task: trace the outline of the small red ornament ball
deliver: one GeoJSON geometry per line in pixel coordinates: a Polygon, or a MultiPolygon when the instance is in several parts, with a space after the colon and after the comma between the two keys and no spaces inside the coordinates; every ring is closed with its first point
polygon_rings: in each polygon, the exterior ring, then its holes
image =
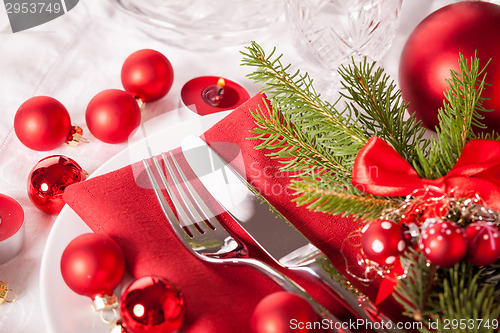
{"type": "Polygon", "coordinates": [[[491,265],[500,259],[500,229],[493,224],[485,222],[476,222],[467,226],[465,232],[468,243],[468,248],[466,256],[467,261],[474,265],[483,266],[491,265]]]}
{"type": "Polygon", "coordinates": [[[284,291],[279,291],[265,297],[258,303],[251,316],[251,327],[252,333],[289,333],[324,332],[317,329],[313,329],[310,327],[306,327],[306,323],[320,322],[321,320],[312,307],[304,298],[296,294],[284,291]],[[292,327],[295,322],[297,327],[292,327]]]}
{"type": "Polygon", "coordinates": [[[94,96],[87,106],[86,113],[86,123],[91,133],[98,139],[107,143],[120,143],[126,141],[135,129],[140,125],[141,117],[141,110],[135,98],[129,93],[122,90],[114,89],[109,89],[101,92],[94,96]]]}
{"type": "Polygon", "coordinates": [[[459,71],[458,61],[460,52],[469,60],[477,49],[477,55],[480,60],[480,69],[491,59],[490,63],[486,69],[487,74],[486,82],[492,86],[485,87],[482,97],[491,99],[484,101],[484,107],[495,111],[484,114],[485,118],[483,122],[488,126],[487,131],[500,130],[500,43],[494,42],[500,33],[500,6],[483,1],[466,1],[452,4],[444,7],[432,13],[419,24],[409,37],[402,52],[399,70],[399,81],[404,101],[410,103],[409,111],[417,116],[427,128],[434,129],[438,124],[438,109],[443,106],[444,92],[447,86],[446,79],[451,78],[450,69],[459,71]]]}
{"type": "Polygon", "coordinates": [[[114,240],[104,234],[87,233],[74,238],[66,247],[62,255],[60,264],[62,276],[68,287],[78,294],[89,297],[93,299],[98,296],[112,295],[114,289],[121,281],[125,272],[125,260],[124,255],[120,247],[114,240]]]}
{"type": "Polygon", "coordinates": [[[14,120],[14,126],[15,132],[20,141],[26,146],[31,149],[39,151],[48,151],[56,148],[67,141],[70,134],[71,128],[70,116],[66,108],[60,102],[53,98],[45,96],[37,96],[29,99],[20,106],[17,111],[14,120]]]}
{"type": "Polygon", "coordinates": [[[35,206],[42,211],[49,214],[58,214],[65,204],[62,198],[63,193],[66,187],[72,184],[85,180],[87,175],[85,171],[72,159],[62,155],[52,155],[40,160],[32,169],[28,177],[27,188],[28,196],[35,206]]]}
{"type": "Polygon", "coordinates": [[[144,102],[151,102],[159,99],[165,96],[171,88],[173,81],[173,69],[171,64],[167,58],[159,52],[149,49],[144,49],[132,53],[125,61],[122,67],[121,74],[121,79],[124,89],[135,96],[139,96],[144,102]]]}
{"type": "Polygon", "coordinates": [[[464,233],[464,230],[454,222],[437,220],[436,222],[432,222],[423,230],[420,241],[420,247],[429,263],[444,267],[449,267],[462,260],[467,250],[467,244],[464,233]]]}
{"type": "Polygon", "coordinates": [[[176,332],[182,325],[185,314],[185,304],[182,296],[178,289],[167,279],[157,276],[145,276],[134,281],[125,291],[122,295],[120,301],[120,315],[122,319],[122,324],[128,333],[170,333],[176,332]]]}
{"type": "Polygon", "coordinates": [[[381,265],[392,265],[400,254],[405,250],[406,244],[402,226],[390,220],[376,220],[364,226],[361,235],[361,243],[364,254],[367,258],[381,265]]]}

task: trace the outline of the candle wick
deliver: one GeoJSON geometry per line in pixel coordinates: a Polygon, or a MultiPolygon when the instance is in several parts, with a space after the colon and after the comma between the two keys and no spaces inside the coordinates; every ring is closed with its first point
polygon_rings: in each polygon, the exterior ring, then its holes
{"type": "Polygon", "coordinates": [[[221,87],[218,89],[217,96],[221,97],[219,96],[221,95],[224,88],[222,87],[221,87]]]}

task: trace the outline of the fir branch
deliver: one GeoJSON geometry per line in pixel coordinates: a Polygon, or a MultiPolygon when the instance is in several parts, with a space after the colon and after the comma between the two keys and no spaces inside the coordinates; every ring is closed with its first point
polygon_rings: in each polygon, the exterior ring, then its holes
{"type": "MultiPolygon", "coordinates": [[[[495,299],[495,286],[490,283],[479,283],[484,272],[465,262],[461,262],[453,267],[448,269],[444,273],[443,290],[439,296],[439,308],[442,312],[441,319],[457,320],[459,325],[461,320],[470,323],[470,320],[475,321],[473,325],[466,325],[466,327],[454,327],[461,332],[480,332],[484,333],[497,332],[499,328],[487,327],[483,323],[495,321],[500,317],[500,305],[495,299]],[[483,324],[480,326],[476,320],[481,320],[483,324]]],[[[440,332],[446,332],[447,330],[441,328],[440,332]]]]}
{"type": "Polygon", "coordinates": [[[383,211],[397,207],[400,203],[399,201],[382,198],[378,198],[365,193],[361,194],[356,192],[355,194],[347,192],[350,190],[355,191],[344,186],[332,185],[327,182],[318,180],[317,176],[303,177],[299,180],[293,179],[289,188],[301,195],[292,200],[299,206],[306,205],[309,210],[314,211],[366,219],[374,219],[379,217],[383,211]]]}
{"type": "Polygon", "coordinates": [[[403,314],[416,320],[421,322],[424,318],[428,318],[434,313],[428,309],[428,305],[431,300],[436,298],[433,292],[435,274],[435,267],[428,264],[423,253],[411,248],[410,247],[401,258],[402,265],[407,268],[407,273],[405,278],[400,280],[396,286],[394,296],[397,301],[402,304],[405,310],[403,314]]]}
{"type": "MultiPolygon", "coordinates": [[[[393,204],[390,199],[387,205],[382,205],[383,199],[376,199],[359,191],[354,194],[351,183],[353,164],[358,152],[376,131],[370,130],[373,125],[367,126],[354,118],[358,114],[347,107],[339,111],[336,103],[332,104],[321,100],[314,88],[310,77],[297,71],[293,75],[287,72],[291,66],[281,64],[282,55],[274,57],[275,49],[268,56],[258,44],[252,43],[244,53],[243,65],[255,67],[255,71],[247,76],[263,85],[262,89],[273,103],[270,107],[266,102],[266,110],[252,110],[256,126],[253,131],[255,135],[252,139],[262,140],[256,149],[267,149],[271,158],[277,158],[283,165],[281,171],[288,172],[295,178],[294,182],[298,197],[297,204],[307,204],[309,208],[324,211],[331,207],[330,213],[340,213],[339,207],[346,208],[349,214],[356,216],[375,216],[374,212],[378,212],[393,204]],[[343,196],[328,195],[326,200],[318,195],[332,184],[338,184],[350,190],[337,192],[343,196]],[[378,205],[366,204],[367,199],[377,201],[378,205]],[[354,201],[355,194],[362,196],[356,205],[354,201]],[[314,183],[309,180],[308,175],[314,175],[314,183]],[[363,199],[365,204],[359,204],[363,199]]],[[[357,71],[361,83],[373,92],[368,112],[372,118],[388,110],[402,110],[405,106],[401,101],[398,92],[393,93],[394,83],[388,84],[388,77],[383,75],[381,70],[377,71],[375,76],[370,67],[366,65],[361,69],[354,64],[349,70],[357,71]],[[390,91],[387,95],[381,91],[390,91]]],[[[407,138],[405,142],[417,142],[421,139],[420,132],[413,127],[398,126],[396,132],[407,134],[415,139],[407,138]]],[[[351,99],[362,104],[360,96],[351,99]]],[[[400,151],[411,152],[407,145],[400,151]]],[[[397,118],[403,117],[398,114],[397,118]]]]}
{"type": "MultiPolygon", "coordinates": [[[[473,131],[473,127],[483,128],[487,127],[481,122],[484,118],[484,113],[491,111],[484,108],[482,102],[486,99],[480,96],[486,85],[486,75],[485,71],[487,64],[481,69],[479,65],[479,59],[475,56],[468,61],[460,53],[459,65],[461,73],[451,70],[451,78],[447,79],[448,87],[445,93],[446,100],[438,113],[440,127],[436,128],[437,139],[431,139],[431,147],[426,153],[424,148],[418,153],[420,166],[415,167],[422,178],[436,178],[447,174],[457,161],[466,143],[477,136],[473,131]]],[[[490,134],[498,138],[498,135],[490,134]]]]}
{"type": "Polygon", "coordinates": [[[266,93],[276,109],[280,110],[285,116],[294,121],[294,125],[300,128],[304,125],[311,129],[315,127],[319,126],[332,131],[339,131],[357,147],[362,147],[368,140],[364,133],[355,127],[349,126],[344,117],[344,113],[339,111],[331,104],[320,99],[320,95],[315,90],[313,86],[312,81],[308,74],[302,74],[298,69],[293,75],[286,72],[290,69],[291,65],[283,65],[281,62],[282,54],[273,59],[276,48],[266,57],[265,51],[256,43],[254,42],[246,48],[248,52],[241,52],[244,56],[242,64],[247,66],[256,67],[255,71],[247,76],[256,82],[263,83],[262,91],[266,93]]]}
{"type": "Polygon", "coordinates": [[[412,164],[418,158],[416,148],[420,147],[425,150],[430,142],[423,138],[426,130],[422,127],[421,122],[416,119],[414,114],[406,117],[407,106],[402,99],[401,92],[387,74],[385,74],[382,68],[375,68],[375,62],[369,64],[366,59],[358,65],[354,63],[348,66],[343,66],[338,70],[342,78],[342,87],[346,92],[339,92],[347,101],[347,107],[353,116],[370,136],[377,136],[389,143],[402,157],[412,164]]]}
{"type": "MultiPolygon", "coordinates": [[[[251,112],[256,122],[256,128],[251,131],[258,135],[249,139],[261,139],[263,141],[255,149],[268,149],[270,157],[279,159],[284,165],[281,170],[285,172],[297,172],[302,171],[309,172],[309,168],[316,169],[330,170],[336,174],[338,179],[349,179],[351,175],[351,170],[345,167],[339,159],[334,156],[329,155],[325,150],[320,149],[301,131],[297,131],[288,119],[284,119],[283,115],[274,108],[270,107],[267,101],[263,100],[266,109],[265,111],[260,108],[251,112]]],[[[299,173],[294,176],[302,175],[299,173]]]]}

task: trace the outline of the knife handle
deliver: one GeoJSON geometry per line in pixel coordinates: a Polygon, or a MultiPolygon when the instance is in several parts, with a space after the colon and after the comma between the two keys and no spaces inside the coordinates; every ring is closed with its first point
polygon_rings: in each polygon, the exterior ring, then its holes
{"type": "Polygon", "coordinates": [[[268,277],[286,291],[297,294],[305,298],[311,305],[314,309],[323,319],[328,321],[329,332],[338,333],[353,333],[348,329],[336,329],[333,327],[342,327],[342,325],[335,325],[335,323],[343,324],[343,323],[329,311],[319,303],[299,285],[272,267],[258,260],[250,258],[236,258],[231,261],[235,264],[244,264],[255,269],[268,277]]]}
{"type": "Polygon", "coordinates": [[[304,272],[313,277],[328,288],[332,290],[364,320],[371,322],[374,331],[381,333],[391,332],[396,333],[403,333],[403,331],[396,328],[397,326],[388,318],[379,312],[374,304],[365,296],[359,293],[356,295],[349,288],[354,289],[339,281],[344,278],[334,267],[326,256],[326,255],[318,251],[317,254],[300,264],[293,267],[289,267],[291,270],[304,272]],[[382,322],[384,329],[376,329],[376,327],[380,327],[382,322]]]}

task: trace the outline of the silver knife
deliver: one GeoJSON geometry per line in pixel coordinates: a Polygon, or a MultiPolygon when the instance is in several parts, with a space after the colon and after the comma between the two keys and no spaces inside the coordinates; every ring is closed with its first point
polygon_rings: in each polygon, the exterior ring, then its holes
{"type": "MultiPolygon", "coordinates": [[[[184,139],[181,146],[183,154],[191,168],[206,189],[229,215],[236,220],[254,241],[273,259],[280,265],[291,270],[305,272],[332,290],[352,308],[375,332],[401,332],[391,320],[380,313],[374,304],[361,294],[356,295],[343,283],[344,279],[327,258],[325,254],[312,244],[285,218],[280,214],[269,209],[271,205],[261,196],[257,195],[257,191],[250,184],[199,137],[189,136],[184,139]]],[[[238,157],[238,148],[235,144],[225,143],[226,148],[237,152],[231,155],[236,159],[241,158],[241,153],[238,157]]]]}

